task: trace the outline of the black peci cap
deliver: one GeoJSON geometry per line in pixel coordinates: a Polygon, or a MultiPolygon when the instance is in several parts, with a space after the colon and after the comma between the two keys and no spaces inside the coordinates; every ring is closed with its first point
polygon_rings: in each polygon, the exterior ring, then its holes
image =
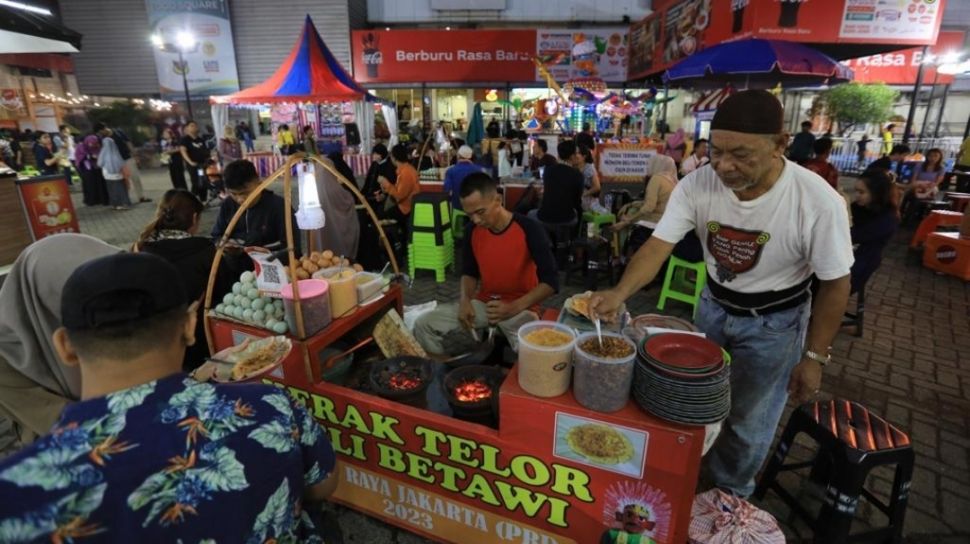
{"type": "Polygon", "coordinates": [[[172,264],[158,256],[146,253],[121,253],[100,258],[87,262],[73,272],[63,287],[61,305],[62,325],[69,330],[85,330],[114,325],[129,321],[149,318],[188,304],[188,298],[178,271],[172,264]],[[116,295],[107,300],[106,295],[116,295]]]}
{"type": "Polygon", "coordinates": [[[773,135],[783,133],[783,107],[777,98],[769,92],[764,90],[746,90],[732,94],[719,105],[711,123],[710,130],[726,130],[745,133],[773,135]]]}

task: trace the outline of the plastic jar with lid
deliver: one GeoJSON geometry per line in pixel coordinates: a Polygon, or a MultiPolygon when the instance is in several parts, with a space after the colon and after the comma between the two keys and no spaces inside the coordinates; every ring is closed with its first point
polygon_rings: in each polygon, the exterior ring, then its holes
{"type": "Polygon", "coordinates": [[[537,321],[523,324],[518,331],[518,376],[519,384],[526,392],[539,397],[554,397],[564,394],[569,388],[573,351],[576,335],[573,329],[560,323],[549,321],[537,321]]]}
{"type": "Polygon", "coordinates": [[[352,269],[348,268],[345,268],[332,274],[327,281],[329,283],[330,301],[330,305],[333,318],[338,318],[345,317],[354,311],[358,304],[358,297],[357,284],[355,278],[357,272],[352,269]]]}
{"type": "MultiPolygon", "coordinates": [[[[307,338],[328,326],[332,319],[329,286],[327,280],[313,279],[307,279],[298,281],[299,294],[305,332],[307,338]]],[[[280,293],[284,303],[285,319],[291,333],[298,337],[298,330],[296,324],[296,314],[293,291],[293,284],[289,284],[282,287],[280,293]]]]}
{"type": "Polygon", "coordinates": [[[573,394],[577,402],[585,408],[602,412],[612,412],[622,409],[628,403],[632,383],[637,349],[633,341],[620,334],[603,332],[602,336],[604,344],[601,348],[596,332],[581,334],[576,340],[573,361],[573,394]]]}

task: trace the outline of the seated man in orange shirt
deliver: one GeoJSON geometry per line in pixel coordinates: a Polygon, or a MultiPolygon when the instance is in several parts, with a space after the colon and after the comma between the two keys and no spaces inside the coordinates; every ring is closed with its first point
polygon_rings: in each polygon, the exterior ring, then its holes
{"type": "Polygon", "coordinates": [[[395,206],[387,210],[387,217],[398,221],[399,226],[405,228],[408,223],[413,206],[413,197],[420,192],[418,172],[408,161],[408,155],[407,148],[402,144],[398,144],[391,149],[391,159],[397,170],[397,180],[393,183],[382,175],[377,178],[382,190],[396,202],[395,206]]]}
{"type": "Polygon", "coordinates": [[[497,326],[515,350],[518,329],[522,324],[538,319],[538,305],[558,290],[558,273],[549,240],[543,228],[538,222],[523,215],[515,214],[504,208],[494,180],[485,173],[472,173],[463,180],[460,190],[461,204],[470,220],[464,237],[463,262],[459,303],[439,304],[436,309],[420,317],[415,323],[414,334],[426,351],[435,355],[458,355],[447,351],[445,337],[460,327],[470,330],[482,330],[490,325],[497,326]]]}
{"type": "Polygon", "coordinates": [[[410,216],[413,209],[413,197],[420,192],[419,177],[417,170],[408,160],[408,148],[401,143],[392,148],[390,154],[392,162],[396,168],[396,179],[393,183],[382,175],[378,175],[378,182],[383,192],[391,201],[386,203],[383,216],[387,219],[392,219],[396,221],[396,237],[401,243],[396,250],[398,262],[402,261],[407,253],[409,234],[410,216]]]}

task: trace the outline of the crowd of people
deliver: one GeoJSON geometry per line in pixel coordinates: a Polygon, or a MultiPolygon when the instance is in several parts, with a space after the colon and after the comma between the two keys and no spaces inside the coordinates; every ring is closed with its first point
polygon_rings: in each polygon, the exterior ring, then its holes
{"type": "MultiPolygon", "coordinates": [[[[253,264],[244,252],[256,248],[283,255],[291,240],[299,256],[302,236],[286,230],[286,199],[264,188],[255,165],[245,159],[246,135],[226,126],[226,136],[213,148],[190,120],[179,137],[169,128],[159,136],[173,186],[159,201],[155,216],[125,251],[84,235],[56,235],[34,243],[18,257],[0,291],[0,415],[12,421],[25,448],[0,462],[0,499],[0,519],[17,519],[37,533],[73,537],[105,531],[125,542],[146,533],[167,540],[227,537],[312,541],[320,537],[308,503],[326,498],[336,486],[334,452],[321,429],[303,408],[274,388],[260,385],[226,386],[196,381],[187,374],[208,358],[200,308],[219,243],[226,257],[216,272],[216,297],[253,264]],[[223,195],[212,231],[200,234],[201,217],[214,190],[223,195]],[[38,473],[38,459],[58,458],[58,472],[38,473]],[[230,234],[227,226],[246,200],[250,204],[230,234]]],[[[810,123],[789,143],[779,100],[766,91],[740,91],[723,101],[711,124],[710,138],[688,144],[677,131],[651,160],[637,201],[627,206],[611,229],[627,234],[625,270],[618,284],[592,294],[591,315],[613,320],[622,303],[660,275],[671,254],[706,263],[708,278],[695,321],[700,330],[732,354],[732,408],[722,432],[704,461],[704,482],[743,497],[750,496],[787,400],[804,401],[816,395],[850,294],[865,288],[899,226],[900,207],[935,190],[942,180],[942,153],[933,148],[913,173],[911,190],[900,196],[895,173],[910,150],[897,143],[858,177],[850,197],[840,191],[838,172],[827,160],[832,140],[812,136],[810,123]]],[[[451,205],[469,218],[462,242],[459,297],[416,320],[414,336],[431,356],[447,357],[456,337],[495,326],[514,350],[519,325],[538,318],[540,307],[561,288],[551,233],[563,228],[577,234],[582,215],[603,193],[593,154],[595,137],[587,129],[559,141],[554,156],[543,139],[513,147],[516,137],[493,150],[499,157],[536,175],[534,197],[507,208],[501,194],[502,169],[461,142],[443,183],[451,205]]],[[[39,136],[38,164],[57,168],[71,145],[87,205],[106,203],[119,210],[145,199],[125,133],[100,124],[79,141],[39,136]]],[[[404,144],[376,144],[360,192],[405,242],[425,160],[440,160],[404,144]]],[[[371,268],[364,253],[378,246],[365,236],[372,226],[328,169],[316,169],[318,190],[328,204],[328,223],[340,226],[321,247],[337,248],[371,268]]],[[[321,158],[351,184],[357,181],[339,153],[321,158]]],[[[280,147],[299,145],[294,135],[284,128],[280,147]]],[[[970,238],[970,219],[960,230],[970,238]]]]}

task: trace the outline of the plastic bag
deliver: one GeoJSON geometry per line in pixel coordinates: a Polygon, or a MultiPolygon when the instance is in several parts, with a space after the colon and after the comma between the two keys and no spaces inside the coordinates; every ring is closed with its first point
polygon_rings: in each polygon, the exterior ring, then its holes
{"type": "Polygon", "coordinates": [[[406,329],[413,332],[416,320],[422,315],[435,309],[438,302],[433,300],[426,303],[404,307],[403,320],[406,329]]]}
{"type": "Polygon", "coordinates": [[[745,500],[726,493],[717,488],[695,496],[691,514],[691,521],[688,532],[688,544],[785,544],[786,540],[774,517],[745,500]]]}

